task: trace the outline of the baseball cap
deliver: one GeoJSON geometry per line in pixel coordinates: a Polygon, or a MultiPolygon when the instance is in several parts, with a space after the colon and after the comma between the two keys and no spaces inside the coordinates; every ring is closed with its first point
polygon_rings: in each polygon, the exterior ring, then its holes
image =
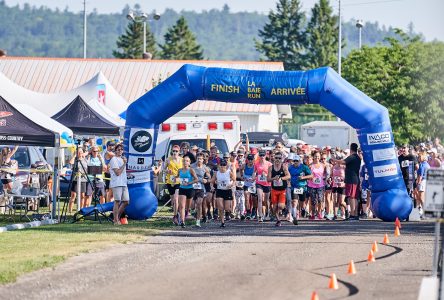
{"type": "MultiPolygon", "coordinates": [[[[244,150],[240,149],[238,151],[237,149],[237,154],[243,154],[246,152],[244,150]]],[[[233,152],[234,152],[234,151],[233,150],[233,152]]]]}
{"type": "Polygon", "coordinates": [[[247,160],[254,160],[254,155],[252,154],[248,154],[247,156],[247,160]]]}
{"type": "Polygon", "coordinates": [[[421,147],[425,147],[426,146],[425,143],[420,143],[419,146],[421,147]]]}
{"type": "Polygon", "coordinates": [[[196,145],[193,145],[192,148],[193,150],[197,150],[200,148],[196,145]]]}
{"type": "Polygon", "coordinates": [[[106,144],[107,148],[109,146],[114,146],[115,144],[115,142],[113,141],[108,141],[106,144]]]}
{"type": "Polygon", "coordinates": [[[259,150],[258,154],[259,152],[259,156],[265,156],[266,155],[266,151],[264,150],[259,150]]]}
{"type": "Polygon", "coordinates": [[[227,152],[226,151],[223,155],[223,158],[229,158],[230,156],[231,155],[227,152]]]}
{"type": "Polygon", "coordinates": [[[237,154],[237,152],[236,151],[232,151],[231,150],[230,155],[234,156],[232,155],[236,156],[237,154]]]}
{"type": "Polygon", "coordinates": [[[227,166],[228,163],[227,162],[225,159],[222,159],[220,162],[220,166],[227,166]]]}
{"type": "Polygon", "coordinates": [[[171,148],[173,149],[177,149],[180,150],[180,149],[179,145],[175,145],[171,148]]]}

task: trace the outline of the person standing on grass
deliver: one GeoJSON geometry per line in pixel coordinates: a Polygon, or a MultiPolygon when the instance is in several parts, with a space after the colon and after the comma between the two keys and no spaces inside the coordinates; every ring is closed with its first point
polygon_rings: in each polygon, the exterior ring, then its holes
{"type": "MultiPolygon", "coordinates": [[[[194,196],[194,192],[193,185],[198,182],[198,178],[195,172],[191,167],[191,159],[187,156],[183,158],[183,167],[179,171],[179,180],[180,184],[179,189],[178,207],[179,211],[180,226],[185,229],[185,222],[187,215],[187,207],[190,207],[189,203],[190,203],[194,196]]],[[[200,218],[199,221],[195,226],[200,227],[200,218]]]]}
{"type": "Polygon", "coordinates": [[[111,160],[109,164],[110,166],[110,172],[111,176],[110,187],[112,189],[114,197],[114,206],[113,208],[114,224],[120,225],[120,217],[129,203],[129,194],[127,186],[127,182],[126,167],[127,160],[123,153],[124,149],[122,144],[115,145],[115,156],[111,160]]]}

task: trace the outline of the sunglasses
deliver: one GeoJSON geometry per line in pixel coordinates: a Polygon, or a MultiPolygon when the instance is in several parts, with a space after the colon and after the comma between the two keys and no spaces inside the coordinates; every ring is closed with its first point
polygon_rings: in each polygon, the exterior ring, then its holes
{"type": "Polygon", "coordinates": [[[282,160],[282,157],[275,157],[275,160],[282,160]]]}
{"type": "Polygon", "coordinates": [[[115,151],[124,151],[124,149],[122,148],[119,148],[115,149],[115,151]]]}
{"type": "Polygon", "coordinates": [[[180,151],[176,150],[173,150],[172,153],[178,153],[180,151]]]}
{"type": "Polygon", "coordinates": [[[95,153],[94,152],[96,153],[100,151],[96,150],[95,150],[91,152],[95,153]]]}

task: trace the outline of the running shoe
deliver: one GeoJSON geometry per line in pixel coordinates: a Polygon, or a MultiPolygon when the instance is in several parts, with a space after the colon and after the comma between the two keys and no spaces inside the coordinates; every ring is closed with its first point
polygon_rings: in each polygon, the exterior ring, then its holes
{"type": "Polygon", "coordinates": [[[179,225],[183,228],[187,227],[186,226],[184,222],[183,222],[179,225]]]}
{"type": "Polygon", "coordinates": [[[337,220],[337,216],[335,214],[332,219],[333,220],[337,220]]]}
{"type": "Polygon", "coordinates": [[[281,226],[281,222],[282,221],[278,220],[275,225],[276,227],[280,227],[281,226]]]}
{"type": "Polygon", "coordinates": [[[259,223],[265,222],[264,221],[262,217],[259,217],[258,220],[259,223]]]}
{"type": "Polygon", "coordinates": [[[310,215],[309,220],[315,220],[315,216],[313,216],[315,215],[311,216],[310,215]]]}
{"type": "Polygon", "coordinates": [[[320,221],[321,220],[323,219],[322,214],[323,213],[318,213],[317,217],[320,221]]]}
{"type": "Polygon", "coordinates": [[[204,223],[207,223],[207,217],[204,216],[202,219],[203,224],[204,223]]]}
{"type": "Polygon", "coordinates": [[[246,218],[244,214],[243,213],[240,217],[240,218],[242,221],[246,219],[244,218],[246,218]]]}
{"type": "Polygon", "coordinates": [[[345,210],[345,218],[347,221],[350,217],[350,214],[348,210],[345,210]]]}
{"type": "Polygon", "coordinates": [[[301,216],[305,218],[307,214],[306,213],[306,212],[305,208],[302,208],[301,211],[301,216]]]}
{"type": "Polygon", "coordinates": [[[293,220],[293,224],[296,225],[298,225],[298,221],[295,217],[293,220]]]}
{"type": "Polygon", "coordinates": [[[246,219],[247,220],[251,220],[252,216],[251,218],[251,214],[247,214],[246,219]]]}
{"type": "Polygon", "coordinates": [[[196,220],[196,225],[195,226],[200,228],[201,226],[200,220],[196,220]]]}
{"type": "Polygon", "coordinates": [[[173,224],[177,226],[179,225],[179,222],[177,216],[174,216],[173,219],[173,224]]]}
{"type": "Polygon", "coordinates": [[[221,223],[220,228],[225,228],[225,226],[226,228],[225,223],[221,223]]]}

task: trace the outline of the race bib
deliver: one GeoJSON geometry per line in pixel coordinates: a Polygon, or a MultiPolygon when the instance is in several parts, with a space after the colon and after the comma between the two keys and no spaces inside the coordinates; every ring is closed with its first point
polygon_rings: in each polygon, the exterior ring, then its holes
{"type": "Polygon", "coordinates": [[[404,168],[409,166],[409,161],[408,160],[404,160],[403,162],[402,160],[401,166],[404,168]]]}
{"type": "Polygon", "coordinates": [[[314,178],[313,179],[313,183],[316,184],[321,184],[321,178],[317,177],[316,177],[314,178]]]}
{"type": "Polygon", "coordinates": [[[179,178],[180,184],[182,185],[186,185],[188,182],[188,178],[179,178]]]}
{"type": "Polygon", "coordinates": [[[39,176],[36,174],[32,174],[31,177],[31,183],[34,184],[38,184],[39,182],[39,176]]]}
{"type": "Polygon", "coordinates": [[[256,192],[256,186],[253,185],[253,186],[248,187],[248,192],[252,194],[255,194],[256,192]]]}
{"type": "Polygon", "coordinates": [[[222,189],[223,190],[228,189],[228,183],[226,181],[222,181],[217,183],[217,187],[218,189],[222,189]]]}
{"type": "Polygon", "coordinates": [[[266,182],[267,180],[267,176],[265,174],[261,174],[259,177],[259,181],[266,182]]]}
{"type": "Polygon", "coordinates": [[[176,177],[172,175],[170,177],[170,181],[174,183],[176,182],[176,177]]]}
{"type": "Polygon", "coordinates": [[[236,181],[236,187],[242,188],[244,185],[244,181],[236,181]]]}
{"type": "Polygon", "coordinates": [[[338,184],[342,182],[342,178],[340,177],[334,177],[334,181],[337,185],[338,184]]]}
{"type": "Polygon", "coordinates": [[[369,178],[368,174],[365,174],[364,177],[365,180],[368,180],[369,178]]]}
{"type": "Polygon", "coordinates": [[[280,178],[279,180],[273,180],[273,184],[275,187],[279,187],[283,186],[283,182],[280,178]]]}
{"type": "Polygon", "coordinates": [[[304,193],[304,189],[302,188],[294,188],[293,192],[295,193],[293,194],[300,195],[304,193]]]}
{"type": "Polygon", "coordinates": [[[201,183],[194,183],[193,185],[193,189],[199,190],[203,188],[202,187],[201,183]]]}

